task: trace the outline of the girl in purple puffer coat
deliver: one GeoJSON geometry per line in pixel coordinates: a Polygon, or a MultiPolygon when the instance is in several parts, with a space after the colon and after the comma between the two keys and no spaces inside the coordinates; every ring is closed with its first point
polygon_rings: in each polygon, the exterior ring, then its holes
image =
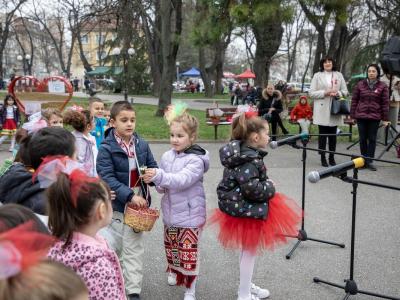
{"type": "Polygon", "coordinates": [[[209,159],[208,152],[194,143],[197,137],[198,125],[198,120],[194,117],[187,113],[183,114],[173,119],[170,124],[170,141],[172,149],[163,154],[159,169],[147,169],[143,179],[147,183],[153,182],[158,192],[163,193],[161,204],[163,214],[164,230],[164,242],[168,265],[168,285],[186,285],[184,300],[195,300],[195,286],[199,268],[198,256],[198,246],[200,234],[206,221],[206,202],[203,181],[203,176],[209,167],[209,159]]]}

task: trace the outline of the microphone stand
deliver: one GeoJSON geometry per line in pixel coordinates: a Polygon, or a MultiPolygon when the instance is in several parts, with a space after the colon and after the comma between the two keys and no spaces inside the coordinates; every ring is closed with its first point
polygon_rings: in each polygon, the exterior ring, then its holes
{"type": "MultiPolygon", "coordinates": [[[[396,131],[397,134],[392,140],[385,148],[377,157],[377,158],[381,158],[385,153],[389,151],[391,147],[395,144],[400,137],[400,132],[398,132],[396,131]]],[[[390,126],[392,126],[391,124],[390,126]]],[[[387,138],[387,135],[386,136],[387,138]]]]}
{"type": "Polygon", "coordinates": [[[352,183],[353,190],[352,191],[352,224],[351,231],[350,266],[350,274],[349,279],[344,280],[345,286],[323,280],[315,276],[312,280],[316,283],[321,283],[329,285],[335,287],[339,288],[344,289],[346,294],[343,300],[347,300],[351,295],[355,295],[359,293],[380,298],[398,300],[400,300],[400,298],[396,297],[388,296],[358,289],[356,282],[354,279],[354,260],[355,236],[356,214],[357,192],[358,185],[359,183],[397,190],[400,190],[400,188],[385,185],[358,180],[358,169],[354,168],[353,171],[353,177],[348,177],[346,172],[339,177],[345,182],[352,183]]]}
{"type": "Polygon", "coordinates": [[[311,241],[328,244],[343,248],[346,246],[342,243],[337,243],[333,242],[309,237],[305,229],[305,220],[304,216],[305,208],[305,191],[306,169],[306,164],[307,150],[306,145],[307,147],[308,140],[302,140],[303,147],[299,146],[296,144],[292,144],[293,147],[297,149],[302,149],[302,211],[303,211],[301,223],[301,229],[299,229],[297,236],[288,236],[286,237],[297,238],[298,240],[291,250],[286,256],[286,259],[290,259],[292,255],[299,245],[303,242],[307,241],[311,241]]]}

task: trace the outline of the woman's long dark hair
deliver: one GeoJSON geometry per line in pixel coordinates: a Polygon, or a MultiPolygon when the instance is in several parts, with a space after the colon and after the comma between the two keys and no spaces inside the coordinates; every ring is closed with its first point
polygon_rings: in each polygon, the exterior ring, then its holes
{"type": "Polygon", "coordinates": [[[10,99],[12,99],[14,101],[14,105],[16,105],[16,101],[14,97],[10,94],[7,94],[4,99],[4,105],[5,107],[8,106],[7,100],[8,101],[10,99]]]}

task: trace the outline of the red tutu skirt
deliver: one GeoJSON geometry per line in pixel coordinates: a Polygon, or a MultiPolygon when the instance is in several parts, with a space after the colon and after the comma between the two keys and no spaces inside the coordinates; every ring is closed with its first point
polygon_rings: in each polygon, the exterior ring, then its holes
{"type": "Polygon", "coordinates": [[[14,119],[6,119],[4,123],[3,124],[3,128],[1,132],[1,135],[10,135],[10,136],[15,134],[17,129],[17,125],[14,119]]]}
{"type": "Polygon", "coordinates": [[[214,224],[219,226],[218,239],[225,248],[232,249],[240,249],[250,251],[255,253],[265,249],[274,250],[275,246],[286,244],[288,240],[286,236],[298,236],[298,226],[301,221],[302,213],[301,208],[291,199],[280,193],[276,193],[274,197],[269,200],[268,214],[265,220],[250,218],[233,217],[216,209],[209,219],[209,224],[214,224]]]}

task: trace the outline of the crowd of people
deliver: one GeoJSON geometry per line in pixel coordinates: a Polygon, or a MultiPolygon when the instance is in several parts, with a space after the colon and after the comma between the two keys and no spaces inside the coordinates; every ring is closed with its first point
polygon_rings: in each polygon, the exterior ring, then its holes
{"type": "MultiPolygon", "coordinates": [[[[344,125],[344,114],[333,114],[331,110],[333,101],[347,97],[351,98],[351,106],[347,112],[358,127],[359,133],[361,154],[366,157],[374,158],[376,146],[378,129],[388,127],[396,134],[400,103],[400,80],[392,75],[392,88],[389,92],[390,78],[388,74],[382,75],[379,65],[373,64],[369,65],[366,71],[367,75],[365,79],[359,81],[350,95],[347,88],[347,84],[342,74],[337,71],[333,57],[323,57],[320,62],[320,70],[313,76],[308,94],[299,94],[297,102],[290,112],[290,122],[299,124],[302,133],[309,133],[310,124],[318,125],[318,148],[321,149],[320,153],[321,165],[325,167],[336,165],[334,153],[336,150],[337,136],[341,131],[339,127],[344,125]],[[327,160],[326,153],[327,143],[329,154],[327,160]]],[[[278,126],[283,135],[289,134],[282,121],[282,114],[286,100],[283,94],[288,92],[288,85],[280,79],[275,85],[269,84],[263,89],[246,84],[245,88],[238,83],[231,91],[231,105],[247,104],[257,107],[259,115],[270,123],[272,132],[272,139],[276,140],[278,126]]],[[[367,159],[365,167],[373,171],[377,170],[371,159],[367,159]]],[[[400,147],[397,147],[398,157],[400,157],[400,147]]]]}
{"type": "MultiPolygon", "coordinates": [[[[75,299],[139,299],[142,289],[144,244],[142,231],[134,229],[125,222],[126,206],[132,207],[139,212],[151,206],[151,193],[160,193],[167,271],[166,280],[170,286],[181,285],[185,287],[183,300],[195,300],[199,268],[201,236],[206,224],[212,225],[223,248],[240,250],[238,300],[255,300],[269,298],[270,292],[266,289],[255,285],[252,279],[257,254],[287,242],[287,236],[296,236],[303,212],[293,201],[277,190],[274,183],[268,176],[263,160],[269,140],[269,122],[275,138],[278,125],[284,134],[288,133],[279,115],[282,110],[282,92],[275,86],[269,85],[263,90],[256,90],[261,96],[258,106],[248,105],[233,116],[230,141],[221,147],[219,154],[224,173],[217,187],[218,208],[206,220],[206,193],[202,179],[210,167],[209,152],[196,143],[199,130],[199,121],[185,110],[172,105],[165,115],[170,136],[170,149],[156,162],[149,143],[136,132],[136,124],[141,114],[127,101],[116,101],[108,111],[102,99],[90,97],[88,109],[75,106],[62,113],[55,109],[48,109],[30,117],[29,121],[21,125],[18,107],[12,95],[7,95],[0,110],[2,141],[10,136],[13,159],[5,162],[0,171],[0,299],[75,299]],[[36,283],[38,288],[30,289],[25,287],[36,283]],[[72,131],[65,129],[64,125],[72,126],[72,131]]],[[[308,132],[311,120],[319,128],[318,146],[321,151],[321,165],[336,165],[333,152],[326,161],[325,152],[327,141],[331,152],[336,151],[336,136],[342,117],[329,113],[333,97],[347,96],[348,92],[342,74],[335,69],[334,61],[328,57],[321,60],[320,71],[313,76],[309,97],[313,100],[313,110],[309,104],[307,95],[300,97],[290,117],[299,123],[304,132],[308,132]]],[[[381,120],[386,127],[389,123],[389,91],[385,83],[380,80],[380,67],[372,63],[367,70],[367,78],[359,82],[353,92],[350,115],[357,121],[360,134],[360,148],[370,170],[377,170],[371,161],[374,156],[377,129],[381,120]]],[[[399,98],[390,98],[395,103],[399,98]]]]}

